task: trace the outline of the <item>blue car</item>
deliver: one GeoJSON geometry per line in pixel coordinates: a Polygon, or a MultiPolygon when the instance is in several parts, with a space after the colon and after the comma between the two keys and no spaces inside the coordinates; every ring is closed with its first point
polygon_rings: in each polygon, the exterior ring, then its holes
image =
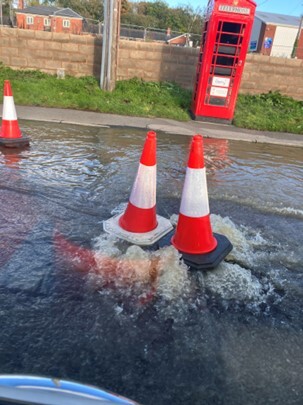
{"type": "Polygon", "coordinates": [[[32,376],[12,375],[0,375],[0,405],[11,405],[13,404],[24,405],[111,405],[119,404],[120,405],[138,405],[138,403],[112,393],[110,393],[95,387],[81,384],[74,382],[57,379],[45,378],[32,376]]]}

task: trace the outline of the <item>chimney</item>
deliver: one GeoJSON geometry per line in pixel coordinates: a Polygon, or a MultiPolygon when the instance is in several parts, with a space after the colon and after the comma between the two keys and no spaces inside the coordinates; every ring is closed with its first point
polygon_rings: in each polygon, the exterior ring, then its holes
{"type": "Polygon", "coordinates": [[[24,1],[25,0],[18,0],[18,9],[24,9],[25,6],[24,1]]]}

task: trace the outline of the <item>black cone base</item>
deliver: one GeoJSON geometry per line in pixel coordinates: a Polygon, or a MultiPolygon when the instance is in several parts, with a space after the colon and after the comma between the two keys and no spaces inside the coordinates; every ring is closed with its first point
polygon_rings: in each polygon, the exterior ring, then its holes
{"type": "Polygon", "coordinates": [[[189,254],[181,252],[182,254],[182,258],[187,265],[193,270],[211,270],[216,268],[225,258],[232,250],[233,246],[229,240],[223,235],[218,234],[214,233],[214,237],[217,239],[218,244],[215,250],[209,253],[200,255],[194,254],[189,254]]]}
{"type": "MultiPolygon", "coordinates": [[[[212,270],[216,268],[225,258],[232,250],[233,246],[226,236],[214,233],[214,237],[217,239],[218,244],[215,250],[209,253],[205,254],[189,254],[181,252],[183,261],[189,266],[191,270],[212,270]]],[[[175,232],[175,229],[166,235],[151,247],[151,250],[157,250],[164,247],[171,245],[171,239],[175,232]]]]}
{"type": "Polygon", "coordinates": [[[4,147],[13,148],[20,148],[24,147],[29,146],[30,141],[29,137],[25,136],[23,136],[19,138],[8,138],[0,137],[0,146],[4,147]]]}

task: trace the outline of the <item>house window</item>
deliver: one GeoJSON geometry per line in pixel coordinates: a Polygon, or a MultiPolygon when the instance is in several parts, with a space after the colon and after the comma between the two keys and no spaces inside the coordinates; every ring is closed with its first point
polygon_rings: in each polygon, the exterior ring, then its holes
{"type": "Polygon", "coordinates": [[[26,19],[26,23],[27,25],[31,25],[35,22],[34,21],[32,16],[27,16],[26,19]]]}
{"type": "Polygon", "coordinates": [[[70,26],[70,20],[63,20],[63,27],[65,28],[69,28],[70,26]]]}
{"type": "Polygon", "coordinates": [[[44,18],[44,26],[50,26],[51,24],[51,22],[49,18],[44,18]]]}

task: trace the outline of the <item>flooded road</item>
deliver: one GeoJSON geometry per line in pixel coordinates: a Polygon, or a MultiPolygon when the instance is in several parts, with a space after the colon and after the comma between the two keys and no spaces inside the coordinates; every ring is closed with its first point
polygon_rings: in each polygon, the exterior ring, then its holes
{"type": "MultiPolygon", "coordinates": [[[[302,149],[210,139],[205,139],[205,156],[213,231],[225,234],[235,246],[228,258],[214,272],[189,273],[174,248],[168,247],[154,253],[113,239],[102,232],[102,221],[121,210],[128,199],[137,168],[145,135],[143,130],[95,128],[24,122],[21,127],[32,137],[31,148],[17,153],[0,150],[0,373],[23,373],[70,379],[96,385],[126,396],[145,405],[256,404],[302,404],[303,390],[303,306],[303,261],[302,244],[303,226],[302,149]],[[86,249],[81,257],[64,257],[54,239],[57,231],[72,243],[86,249]],[[115,279],[106,277],[108,260],[114,268],[115,279]],[[85,252],[93,252],[97,265],[92,268],[85,252]],[[150,285],[152,272],[157,275],[152,295],[150,285]]],[[[158,213],[174,221],[178,212],[184,180],[190,137],[158,133],[158,166],[157,203],[158,213]]]]}

